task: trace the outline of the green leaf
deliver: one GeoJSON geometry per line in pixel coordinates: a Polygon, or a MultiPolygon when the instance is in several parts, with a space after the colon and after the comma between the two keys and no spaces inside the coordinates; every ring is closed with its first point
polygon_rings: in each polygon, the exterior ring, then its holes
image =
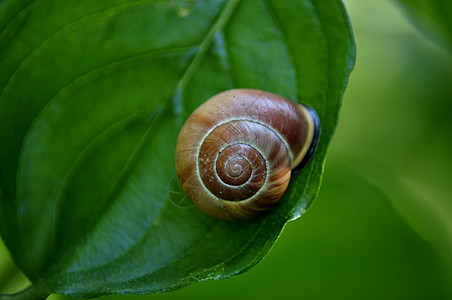
{"type": "Polygon", "coordinates": [[[452,2],[449,0],[394,0],[407,12],[408,16],[418,28],[428,36],[452,49],[452,2]]]}
{"type": "MultiPolygon", "coordinates": [[[[451,204],[452,195],[447,192],[414,180],[410,178],[396,173],[391,167],[380,161],[378,163],[372,162],[364,162],[354,157],[354,163],[349,164],[349,168],[354,169],[371,183],[378,187],[388,198],[396,210],[405,221],[424,239],[431,245],[444,260],[444,266],[452,270],[452,258],[450,254],[452,250],[452,202],[451,204]]],[[[343,161],[351,161],[351,159],[343,156],[343,161]]]]}
{"type": "Polygon", "coordinates": [[[300,216],[316,197],[320,185],[326,153],[336,126],[343,93],[354,62],[355,48],[348,16],[341,1],[268,0],[130,1],[123,0],[67,1],[36,0],[32,1],[7,1],[0,5],[0,146],[0,187],[1,191],[0,220],[2,235],[17,265],[43,292],[85,296],[118,293],[151,293],[176,289],[201,280],[223,278],[246,271],[264,257],[278,237],[286,222],[300,216]],[[175,178],[174,149],[178,132],[184,121],[194,109],[211,96],[227,88],[260,88],[309,104],[317,110],[321,119],[322,133],[317,153],[305,170],[292,181],[280,204],[264,218],[250,222],[239,223],[216,220],[204,214],[192,205],[181,192],[175,178]]]}

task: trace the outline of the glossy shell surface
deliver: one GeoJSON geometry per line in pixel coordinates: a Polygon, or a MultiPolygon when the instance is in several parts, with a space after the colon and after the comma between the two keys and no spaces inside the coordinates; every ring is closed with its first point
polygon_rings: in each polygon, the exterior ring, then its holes
{"type": "Polygon", "coordinates": [[[275,94],[258,90],[244,89],[236,89],[223,92],[212,97],[195,110],[185,123],[178,137],[176,149],[176,170],[179,182],[186,195],[198,208],[212,216],[223,219],[238,220],[246,220],[254,218],[275,205],[282,196],[290,180],[291,171],[301,163],[306,164],[316,145],[319,128],[318,119],[314,111],[307,107],[293,102],[275,94]]]}

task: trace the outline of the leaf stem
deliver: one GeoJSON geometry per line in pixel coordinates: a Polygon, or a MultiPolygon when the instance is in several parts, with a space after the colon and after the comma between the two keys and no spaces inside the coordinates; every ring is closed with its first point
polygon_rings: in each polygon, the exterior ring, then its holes
{"type": "Polygon", "coordinates": [[[0,294],[0,300],[43,300],[47,298],[50,294],[42,285],[37,284],[33,284],[24,290],[17,293],[11,294],[0,294]]]}

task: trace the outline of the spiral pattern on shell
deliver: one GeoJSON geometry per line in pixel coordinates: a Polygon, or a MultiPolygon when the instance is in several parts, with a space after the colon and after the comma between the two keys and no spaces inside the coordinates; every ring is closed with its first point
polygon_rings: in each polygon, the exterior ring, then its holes
{"type": "Polygon", "coordinates": [[[313,110],[290,101],[281,96],[263,91],[247,89],[234,89],[215,95],[195,110],[185,123],[178,137],[176,148],[176,168],[178,179],[182,188],[190,200],[203,211],[215,217],[223,219],[246,220],[254,217],[274,206],[282,196],[289,182],[292,169],[298,166],[301,162],[306,163],[315,148],[319,129],[317,116],[313,110]]]}

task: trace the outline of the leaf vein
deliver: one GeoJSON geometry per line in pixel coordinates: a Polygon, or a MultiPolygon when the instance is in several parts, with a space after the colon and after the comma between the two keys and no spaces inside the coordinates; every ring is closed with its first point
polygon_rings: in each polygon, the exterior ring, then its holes
{"type": "MultiPolygon", "coordinates": [[[[7,94],[14,79],[17,75],[20,70],[24,69],[27,65],[32,59],[35,54],[37,53],[54,39],[59,37],[65,35],[65,32],[82,24],[92,19],[98,18],[99,16],[103,15],[125,8],[132,8],[135,6],[145,3],[150,2],[149,0],[140,0],[137,1],[109,8],[99,12],[84,16],[65,25],[51,35],[43,41],[33,50],[19,63],[18,67],[14,70],[0,93],[0,100],[7,94]]],[[[171,0],[155,0],[157,1],[166,2],[171,0]]]]}

